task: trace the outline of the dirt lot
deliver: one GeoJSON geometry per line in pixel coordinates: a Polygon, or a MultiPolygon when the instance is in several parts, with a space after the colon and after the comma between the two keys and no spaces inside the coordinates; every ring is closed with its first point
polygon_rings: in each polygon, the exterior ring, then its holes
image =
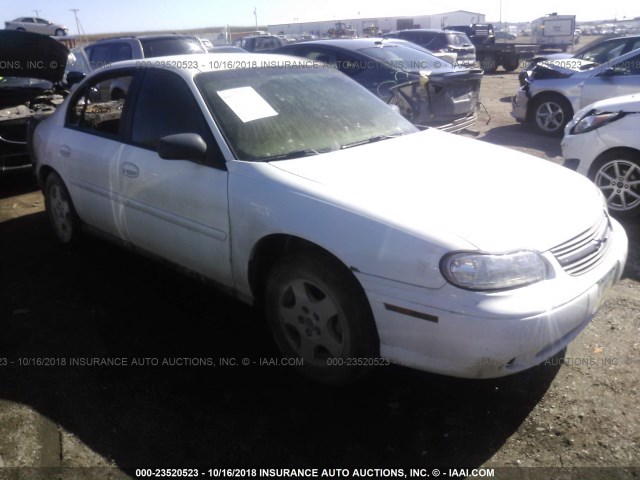
{"type": "MultiPolygon", "coordinates": [[[[637,221],[624,223],[630,239],[630,256],[625,273],[590,326],[561,355],[530,371],[502,379],[483,381],[460,380],[393,367],[381,367],[370,379],[348,388],[330,389],[308,383],[289,368],[271,364],[277,355],[259,313],[205,286],[154,263],[97,240],[90,241],[74,252],[63,251],[53,243],[43,211],[43,199],[28,177],[0,178],[0,431],[0,478],[125,478],[136,475],[135,468],[200,468],[204,477],[208,468],[405,468],[422,468],[434,478],[437,467],[444,477],[456,475],[447,469],[495,467],[494,478],[637,478],[640,474],[640,414],[638,403],[640,352],[640,229],[637,221]],[[119,360],[127,366],[86,365],[94,358],[119,360]]],[[[517,90],[517,74],[500,73],[484,78],[482,98],[492,121],[483,113],[477,138],[523,151],[560,163],[559,139],[541,137],[511,120],[509,98],[517,90]]],[[[546,192],[562,203],[565,192],[546,192]]],[[[453,172],[456,164],[455,152],[450,152],[453,172]]],[[[369,470],[369,476],[387,476],[369,470]]]]}

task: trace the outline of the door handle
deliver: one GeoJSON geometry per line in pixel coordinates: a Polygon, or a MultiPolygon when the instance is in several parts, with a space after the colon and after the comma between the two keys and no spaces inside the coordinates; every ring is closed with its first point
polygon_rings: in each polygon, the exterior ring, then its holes
{"type": "Polygon", "coordinates": [[[62,145],[60,148],[59,152],[61,156],[65,158],[69,158],[71,155],[71,149],[70,147],[66,145],[62,145]]]}
{"type": "Polygon", "coordinates": [[[136,178],[139,176],[140,172],[139,168],[136,165],[129,162],[126,162],[122,164],[121,171],[122,174],[130,178],[136,178]]]}

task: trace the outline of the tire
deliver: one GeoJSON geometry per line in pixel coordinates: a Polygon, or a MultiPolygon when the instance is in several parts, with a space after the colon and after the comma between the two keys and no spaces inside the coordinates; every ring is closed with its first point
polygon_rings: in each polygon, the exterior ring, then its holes
{"type": "Polygon", "coordinates": [[[56,29],[55,32],[55,36],[64,36],[66,35],[64,30],[62,29],[56,29]]]}
{"type": "Polygon", "coordinates": [[[594,162],[590,177],[602,192],[607,200],[609,211],[615,216],[621,218],[631,218],[640,215],[640,153],[628,151],[620,150],[604,154],[594,162]]]}
{"type": "Polygon", "coordinates": [[[573,111],[570,103],[563,97],[557,94],[544,94],[532,101],[531,112],[531,119],[536,130],[545,135],[561,135],[566,125],[571,119],[573,115],[573,111]]]}
{"type": "Polygon", "coordinates": [[[493,55],[489,55],[480,59],[479,64],[480,62],[480,66],[485,72],[486,73],[494,73],[497,69],[497,64],[496,59],[493,55]]]}
{"type": "Polygon", "coordinates": [[[317,382],[329,385],[342,385],[351,383],[366,374],[371,368],[362,361],[355,365],[351,364],[356,359],[368,359],[370,364],[379,354],[379,341],[370,307],[364,293],[354,277],[344,266],[328,255],[312,253],[297,253],[283,258],[271,271],[267,279],[264,300],[265,311],[274,339],[285,357],[302,359],[303,365],[298,365],[299,372],[317,382]]]}
{"type": "Polygon", "coordinates": [[[63,245],[70,246],[77,244],[81,231],[81,222],[77,214],[68,191],[61,178],[56,173],[52,173],[46,178],[45,189],[45,208],[56,239],[63,245]]]}
{"type": "Polygon", "coordinates": [[[510,57],[504,60],[503,65],[502,65],[505,70],[505,71],[510,72],[514,71],[519,67],[520,61],[519,56],[515,55],[517,56],[510,57]]]}

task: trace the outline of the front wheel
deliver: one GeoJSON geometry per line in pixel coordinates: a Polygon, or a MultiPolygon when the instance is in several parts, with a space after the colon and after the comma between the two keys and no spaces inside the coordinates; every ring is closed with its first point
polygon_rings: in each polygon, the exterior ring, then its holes
{"type": "Polygon", "coordinates": [[[267,319],[276,342],[285,356],[299,360],[298,369],[307,377],[318,382],[331,385],[339,385],[351,383],[366,373],[379,354],[379,341],[370,307],[363,291],[351,273],[334,259],[320,254],[293,254],[280,261],[271,272],[267,281],[265,293],[265,306],[267,319]]]}
{"type": "Polygon", "coordinates": [[[555,94],[548,94],[538,97],[532,104],[532,118],[535,128],[541,133],[548,135],[560,135],[573,115],[573,111],[570,103],[562,96],[555,94]]]}
{"type": "Polygon", "coordinates": [[[593,172],[591,176],[593,181],[600,189],[607,200],[609,210],[616,216],[622,218],[630,218],[640,215],[640,154],[627,151],[619,151],[606,154],[595,163],[593,172]]]}
{"type": "Polygon", "coordinates": [[[66,35],[65,31],[62,29],[56,29],[55,32],[55,36],[62,36],[66,35]]]}
{"type": "Polygon", "coordinates": [[[496,59],[493,55],[489,55],[484,57],[479,60],[480,67],[487,73],[494,73],[497,69],[498,65],[496,59]]]}
{"type": "Polygon", "coordinates": [[[77,243],[81,227],[81,221],[77,215],[68,191],[61,178],[55,173],[51,173],[47,178],[45,185],[45,208],[54,233],[57,239],[61,244],[69,246],[77,243]]]}

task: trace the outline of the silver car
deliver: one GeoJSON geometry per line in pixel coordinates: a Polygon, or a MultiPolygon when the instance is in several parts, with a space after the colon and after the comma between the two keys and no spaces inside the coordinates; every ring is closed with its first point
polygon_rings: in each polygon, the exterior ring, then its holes
{"type": "Polygon", "coordinates": [[[640,92],[640,49],[636,49],[611,61],[598,65],[584,60],[571,58],[542,63],[536,66],[526,83],[512,99],[512,116],[521,122],[530,122],[539,132],[549,135],[558,135],[562,133],[565,126],[579,109],[597,101],[613,97],[640,92]]]}
{"type": "Polygon", "coordinates": [[[27,31],[52,36],[64,36],[68,34],[68,29],[65,25],[56,24],[48,20],[37,17],[19,17],[10,22],[5,22],[5,28],[12,30],[27,31]]]}

